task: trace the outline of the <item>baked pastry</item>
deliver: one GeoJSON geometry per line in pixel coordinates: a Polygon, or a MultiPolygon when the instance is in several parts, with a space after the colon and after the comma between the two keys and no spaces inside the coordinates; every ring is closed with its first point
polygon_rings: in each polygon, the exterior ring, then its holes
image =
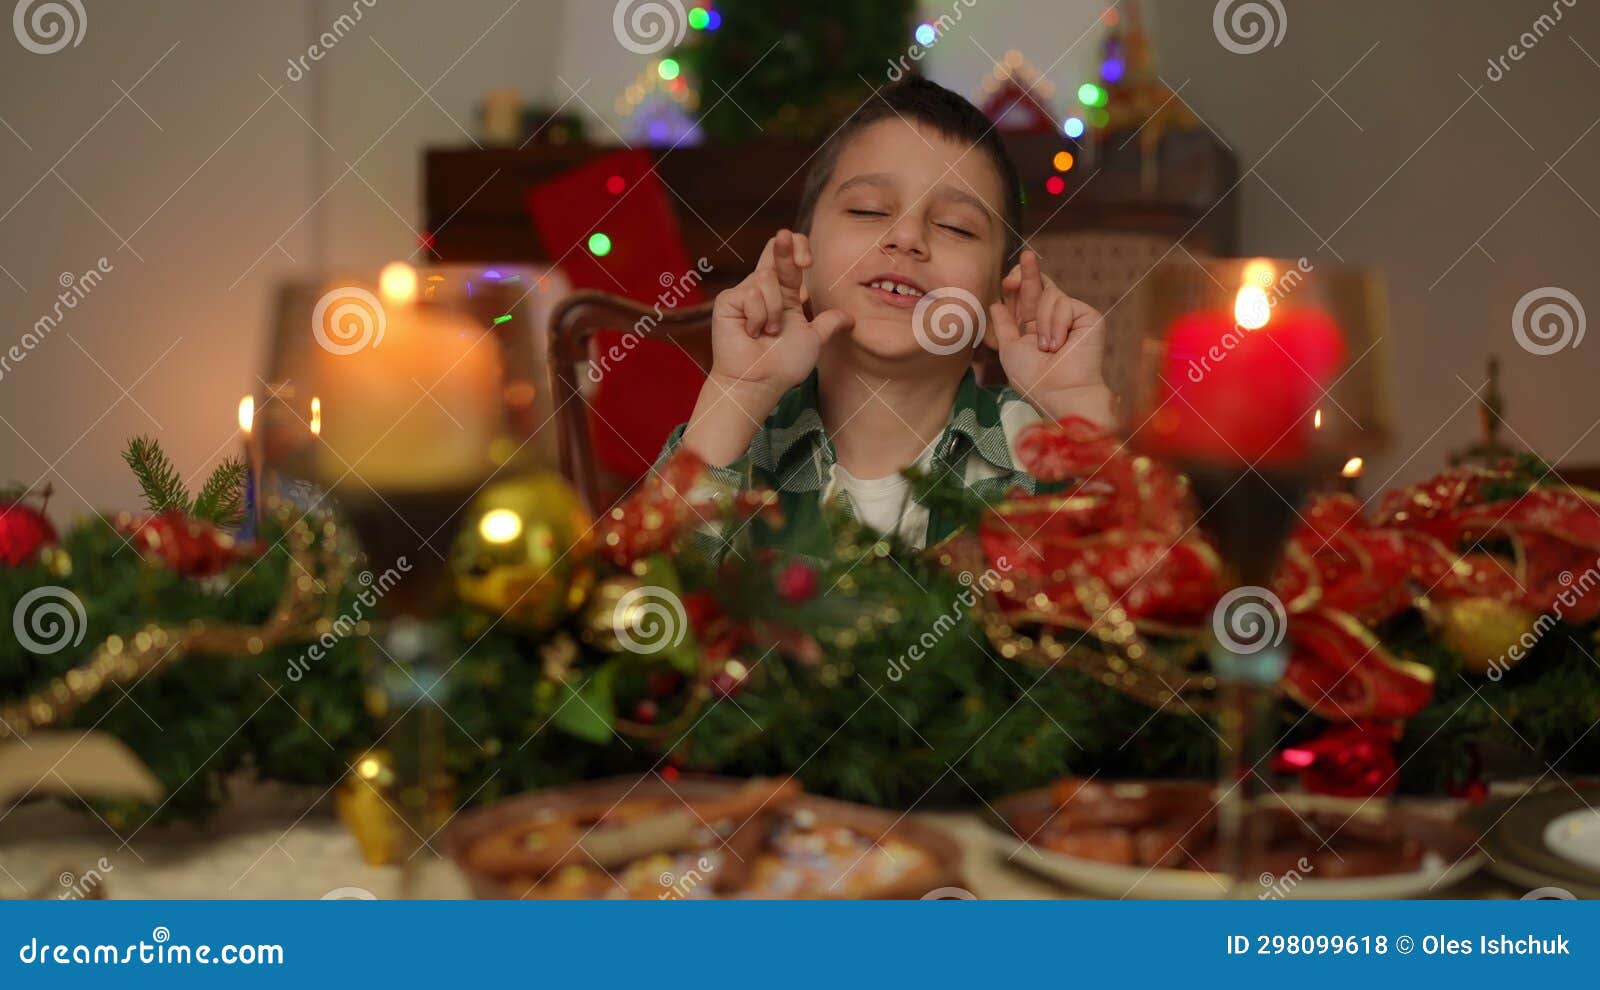
{"type": "Polygon", "coordinates": [[[580,785],[576,799],[566,799],[561,791],[515,799],[502,808],[483,811],[451,840],[452,853],[484,896],[517,898],[646,899],[758,898],[765,899],[914,897],[956,882],[954,845],[899,816],[806,796],[792,780],[757,779],[739,784],[692,782],[673,788],[653,787],[654,777],[628,786],[580,785]]]}

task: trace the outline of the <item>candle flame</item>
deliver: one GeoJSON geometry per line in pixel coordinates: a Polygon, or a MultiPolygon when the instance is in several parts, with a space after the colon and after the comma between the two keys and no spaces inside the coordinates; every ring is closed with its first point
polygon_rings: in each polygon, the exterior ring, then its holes
{"type": "Polygon", "coordinates": [[[1321,409],[1317,408],[1314,413],[1313,424],[1314,429],[1321,429],[1323,425],[1323,414],[1321,409]]]}
{"type": "Polygon", "coordinates": [[[1269,319],[1270,302],[1264,289],[1256,285],[1247,284],[1241,287],[1236,296],[1234,310],[1235,320],[1238,326],[1245,330],[1256,330],[1265,326],[1269,319]]]}
{"type": "Polygon", "coordinates": [[[1244,266],[1242,277],[1242,284],[1251,285],[1266,289],[1272,286],[1275,276],[1275,271],[1270,261],[1258,258],[1250,261],[1244,266]]]}
{"type": "Polygon", "coordinates": [[[248,435],[252,431],[254,414],[254,396],[247,395],[240,399],[238,406],[238,422],[241,430],[248,435]]]}
{"type": "Polygon", "coordinates": [[[320,436],[322,425],[322,407],[319,397],[313,396],[310,402],[310,415],[309,428],[313,436],[320,436]]]}
{"type": "Polygon", "coordinates": [[[1347,478],[1357,478],[1362,475],[1364,467],[1364,461],[1360,456],[1350,457],[1341,470],[1341,476],[1347,478]]]}
{"type": "Polygon", "coordinates": [[[385,301],[394,304],[408,304],[415,300],[417,293],[417,273],[413,267],[403,262],[390,262],[381,270],[379,280],[380,291],[385,301]]]}

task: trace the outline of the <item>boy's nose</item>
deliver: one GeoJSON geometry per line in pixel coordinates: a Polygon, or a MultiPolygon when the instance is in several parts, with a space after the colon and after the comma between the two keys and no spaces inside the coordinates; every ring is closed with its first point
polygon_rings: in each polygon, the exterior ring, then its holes
{"type": "Polygon", "coordinates": [[[891,258],[896,254],[905,254],[919,259],[925,259],[927,254],[925,241],[916,225],[902,222],[889,229],[880,241],[879,248],[891,258]]]}

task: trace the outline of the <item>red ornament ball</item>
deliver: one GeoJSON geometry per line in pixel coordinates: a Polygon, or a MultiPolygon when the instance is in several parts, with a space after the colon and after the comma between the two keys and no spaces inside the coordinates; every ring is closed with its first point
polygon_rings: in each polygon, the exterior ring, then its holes
{"type": "Polygon", "coordinates": [[[209,523],[193,519],[176,510],[170,510],[152,516],[140,518],[123,515],[118,518],[117,527],[147,559],[159,561],[176,573],[189,577],[206,577],[222,572],[237,560],[254,555],[258,548],[253,544],[242,546],[229,534],[209,523]]]}
{"type": "Polygon", "coordinates": [[[816,595],[818,584],[818,575],[816,569],[807,563],[796,561],[785,566],[777,576],[776,583],[778,594],[786,601],[793,603],[805,602],[816,595]]]}
{"type": "Polygon", "coordinates": [[[42,550],[57,543],[57,533],[47,517],[31,507],[14,502],[0,503],[0,561],[9,567],[18,567],[35,561],[42,550]]]}
{"type": "Polygon", "coordinates": [[[643,699],[636,704],[633,711],[633,721],[647,725],[655,723],[659,715],[659,708],[655,701],[648,699],[643,699]]]}

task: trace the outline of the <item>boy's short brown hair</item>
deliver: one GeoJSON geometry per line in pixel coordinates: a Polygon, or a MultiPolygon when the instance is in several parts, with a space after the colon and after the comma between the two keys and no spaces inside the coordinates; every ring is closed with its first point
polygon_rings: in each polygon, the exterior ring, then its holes
{"type": "Polygon", "coordinates": [[[1003,270],[1009,270],[1021,248],[1020,234],[1022,198],[1021,185],[1014,166],[998,136],[994,125],[981,111],[961,95],[914,74],[885,88],[865,103],[829,138],[805,177],[795,228],[808,235],[819,197],[832,176],[843,149],[861,129],[892,116],[925,125],[951,139],[973,145],[987,155],[998,174],[1002,188],[1001,217],[1006,226],[1003,270]]]}

